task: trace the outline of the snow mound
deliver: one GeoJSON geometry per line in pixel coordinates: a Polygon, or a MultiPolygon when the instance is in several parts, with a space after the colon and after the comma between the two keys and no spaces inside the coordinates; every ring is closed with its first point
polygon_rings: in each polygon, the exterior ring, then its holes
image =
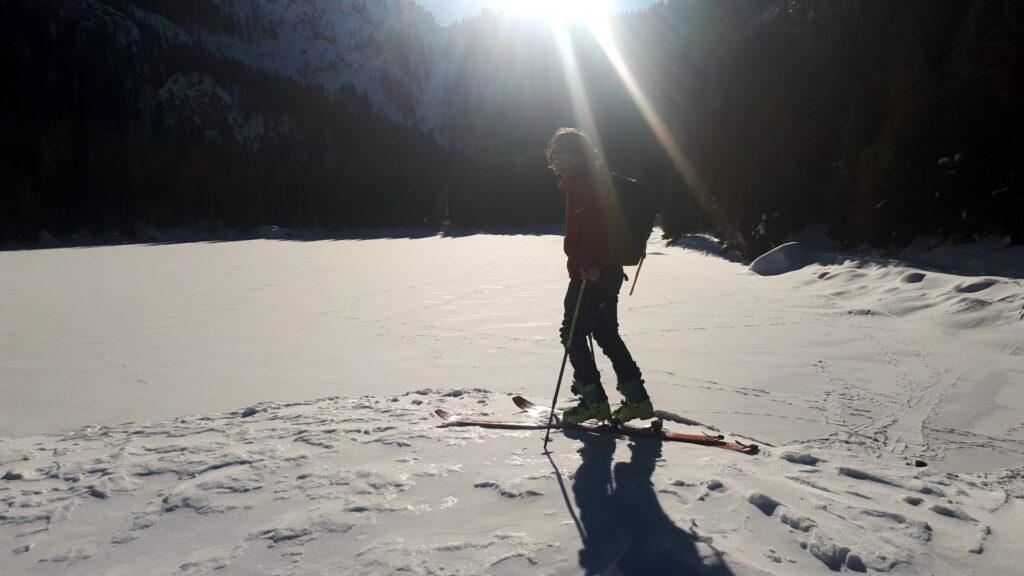
{"type": "Polygon", "coordinates": [[[783,274],[798,270],[812,263],[813,259],[808,249],[802,244],[798,242],[791,242],[779,246],[760,256],[749,265],[750,270],[762,276],[771,276],[783,274]]]}
{"type": "Polygon", "coordinates": [[[1024,301],[1024,282],[1011,278],[985,277],[967,277],[939,272],[916,270],[900,262],[878,259],[855,259],[833,266],[823,266],[812,270],[812,279],[806,285],[814,285],[843,304],[842,314],[854,316],[913,317],[929,318],[952,330],[969,330],[989,326],[1013,324],[1021,320],[1024,301]]]}

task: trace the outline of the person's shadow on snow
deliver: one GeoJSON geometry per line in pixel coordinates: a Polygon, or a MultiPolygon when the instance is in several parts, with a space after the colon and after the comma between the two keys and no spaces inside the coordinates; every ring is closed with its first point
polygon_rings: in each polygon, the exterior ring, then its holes
{"type": "Polygon", "coordinates": [[[614,436],[571,433],[572,438],[582,441],[582,462],[576,472],[572,487],[575,502],[579,510],[583,547],[579,553],[580,563],[586,574],[619,575],[706,575],[725,576],[733,574],[725,565],[717,551],[705,544],[698,550],[696,537],[677,526],[660,506],[651,478],[662,451],[662,441],[638,438],[628,445],[632,454],[631,461],[612,464],[617,442],[614,436]]]}

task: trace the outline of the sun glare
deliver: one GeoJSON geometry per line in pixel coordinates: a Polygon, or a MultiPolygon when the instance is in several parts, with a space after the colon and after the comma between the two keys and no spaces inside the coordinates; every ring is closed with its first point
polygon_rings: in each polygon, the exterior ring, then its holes
{"type": "Polygon", "coordinates": [[[522,17],[544,20],[558,24],[581,22],[590,25],[607,19],[613,11],[613,3],[609,0],[490,0],[487,5],[492,9],[522,17]]]}
{"type": "Polygon", "coordinates": [[[574,115],[578,125],[591,135],[600,150],[600,126],[597,125],[576,59],[574,48],[569,32],[570,25],[583,24],[595,38],[657,140],[678,172],[703,207],[710,206],[709,193],[693,164],[645,92],[620,51],[612,29],[611,17],[616,8],[613,0],[489,0],[488,7],[499,12],[525,18],[535,19],[550,24],[558,49],[574,115]]]}

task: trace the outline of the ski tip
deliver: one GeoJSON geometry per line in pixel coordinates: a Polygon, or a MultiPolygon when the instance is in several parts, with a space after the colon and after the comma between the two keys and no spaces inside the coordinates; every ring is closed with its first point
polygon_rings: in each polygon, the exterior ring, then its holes
{"type": "Polygon", "coordinates": [[[515,395],[512,399],[516,406],[522,409],[526,409],[529,407],[535,406],[535,404],[524,397],[519,395],[515,395]]]}

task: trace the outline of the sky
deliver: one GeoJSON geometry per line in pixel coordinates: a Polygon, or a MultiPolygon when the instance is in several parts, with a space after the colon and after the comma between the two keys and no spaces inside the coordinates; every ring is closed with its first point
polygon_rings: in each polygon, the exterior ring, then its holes
{"type": "MultiPolygon", "coordinates": [[[[415,0],[430,11],[443,26],[462,19],[474,16],[479,13],[482,8],[495,5],[494,0],[415,0]]],[[[639,9],[654,4],[657,0],[613,0],[616,11],[626,11],[639,9]]]]}

